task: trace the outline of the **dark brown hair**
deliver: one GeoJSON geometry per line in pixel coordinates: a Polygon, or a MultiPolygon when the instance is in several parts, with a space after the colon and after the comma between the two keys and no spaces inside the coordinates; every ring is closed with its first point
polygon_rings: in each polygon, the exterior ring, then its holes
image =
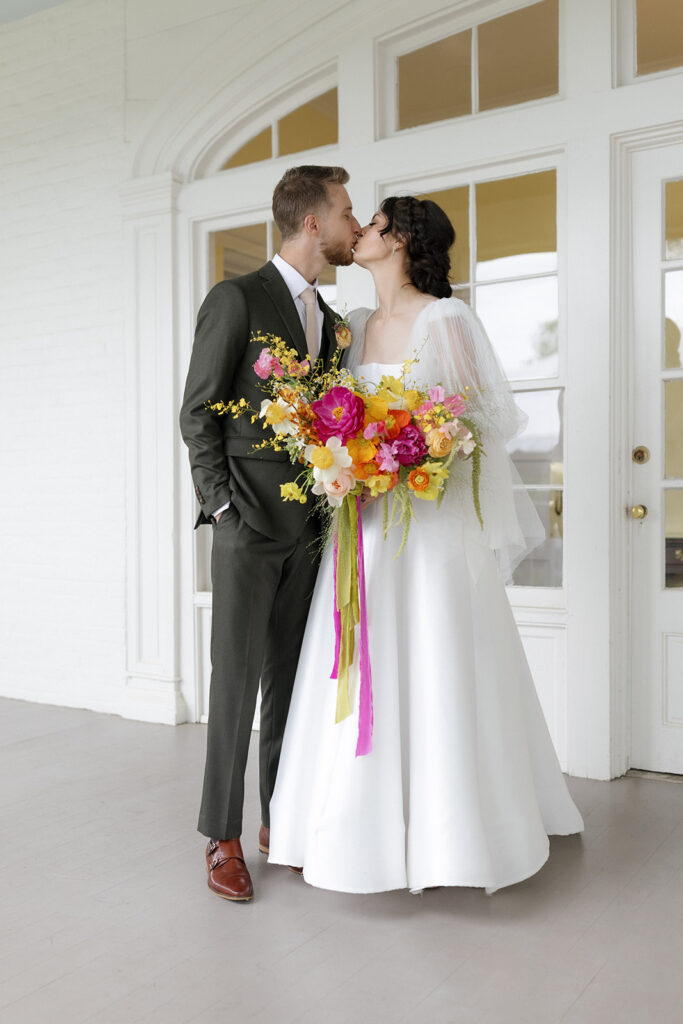
{"type": "Polygon", "coordinates": [[[408,260],[408,272],[412,283],[419,291],[440,298],[450,297],[452,293],[449,280],[450,266],[449,251],[455,240],[455,232],[447,214],[432,200],[421,200],[411,196],[386,198],[379,207],[389,221],[380,234],[390,234],[405,241],[408,260]]]}
{"type": "Polygon", "coordinates": [[[283,242],[296,235],[301,231],[305,217],[309,214],[319,211],[322,206],[330,205],[327,186],[333,184],[345,185],[349,179],[349,173],[342,167],[313,165],[305,165],[288,169],[276,186],[273,194],[272,209],[275,222],[281,233],[283,242]]]}

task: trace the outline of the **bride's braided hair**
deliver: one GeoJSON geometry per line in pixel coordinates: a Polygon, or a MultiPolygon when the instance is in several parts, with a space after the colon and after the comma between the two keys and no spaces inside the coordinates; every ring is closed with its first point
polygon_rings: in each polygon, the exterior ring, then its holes
{"type": "Polygon", "coordinates": [[[395,237],[405,240],[408,262],[408,272],[412,283],[419,291],[440,298],[450,297],[452,293],[449,280],[450,264],[449,251],[455,240],[455,233],[452,224],[443,210],[431,200],[420,200],[411,196],[386,198],[379,207],[389,221],[380,234],[392,233],[395,237]]]}

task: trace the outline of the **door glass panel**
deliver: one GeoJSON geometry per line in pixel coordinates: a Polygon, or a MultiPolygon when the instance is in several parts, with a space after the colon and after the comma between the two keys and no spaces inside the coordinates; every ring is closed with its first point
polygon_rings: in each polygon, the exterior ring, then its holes
{"type": "Polygon", "coordinates": [[[563,393],[561,389],[547,389],[536,391],[519,391],[514,394],[516,402],[529,419],[521,434],[510,441],[508,449],[524,483],[534,485],[562,485],[562,413],[563,393]]]}
{"type": "Polygon", "coordinates": [[[431,193],[421,193],[418,198],[432,200],[440,206],[451,220],[456,234],[456,241],[450,251],[451,263],[451,270],[450,277],[451,281],[465,284],[469,279],[469,185],[456,188],[444,190],[431,193]]]}
{"type": "Polygon", "coordinates": [[[227,280],[258,269],[264,264],[267,258],[267,231],[265,222],[216,232],[212,235],[215,259],[215,278],[212,284],[222,280],[227,280]]]}
{"type": "Polygon", "coordinates": [[[223,165],[222,170],[270,159],[273,155],[272,148],[272,128],[269,126],[247,142],[223,165]]]}
{"type": "Polygon", "coordinates": [[[529,380],[556,376],[558,371],[558,286],[556,277],[542,277],[489,285],[477,286],[475,294],[476,310],[482,321],[502,363],[507,376],[512,380],[529,380]]]}
{"type": "Polygon", "coordinates": [[[683,271],[673,271],[665,274],[665,318],[664,331],[665,353],[664,368],[683,368],[683,271]]]}
{"type": "Polygon", "coordinates": [[[668,490],[665,495],[665,584],[667,588],[683,588],[683,490],[668,490]]]}
{"type": "Polygon", "coordinates": [[[683,65],[683,5],[680,0],[636,0],[637,70],[638,76],[677,67],[683,65]]]}
{"type": "Polygon", "coordinates": [[[471,63],[472,31],[468,30],[398,57],[398,128],[403,129],[472,113],[471,88],[471,63]]]}
{"type": "Polygon", "coordinates": [[[479,110],[485,110],[529,101],[558,93],[558,0],[543,1],[478,25],[479,110]]]}
{"type": "Polygon", "coordinates": [[[665,189],[665,259],[671,259],[683,258],[683,180],[666,182],[665,189]]]}
{"type": "Polygon", "coordinates": [[[476,274],[478,281],[555,271],[557,267],[556,190],[556,172],[553,170],[476,184],[477,255],[476,274]]]}
{"type": "Polygon", "coordinates": [[[336,143],[338,139],[338,118],[337,89],[334,88],[292,111],[278,122],[278,155],[286,155],[317,147],[336,143]]]}
{"type": "Polygon", "coordinates": [[[683,479],[683,380],[665,381],[665,476],[669,479],[683,479]]]}
{"type": "Polygon", "coordinates": [[[544,525],[546,532],[546,538],[516,569],[513,576],[513,585],[526,586],[560,587],[562,583],[562,553],[563,549],[562,526],[564,495],[560,489],[535,489],[528,492],[544,525]]]}

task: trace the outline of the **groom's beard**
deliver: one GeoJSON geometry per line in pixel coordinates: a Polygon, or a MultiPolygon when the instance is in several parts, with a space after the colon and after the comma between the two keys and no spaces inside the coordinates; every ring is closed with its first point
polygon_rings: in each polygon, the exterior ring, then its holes
{"type": "Polygon", "coordinates": [[[333,266],[347,266],[352,264],[353,260],[353,256],[350,247],[346,247],[338,242],[329,242],[321,247],[321,252],[328,263],[333,266]]]}

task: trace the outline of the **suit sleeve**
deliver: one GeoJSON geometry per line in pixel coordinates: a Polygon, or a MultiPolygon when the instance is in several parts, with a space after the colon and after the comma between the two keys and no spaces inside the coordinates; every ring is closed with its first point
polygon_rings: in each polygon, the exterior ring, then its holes
{"type": "Polygon", "coordinates": [[[245,297],[240,289],[228,282],[221,282],[209,292],[199,311],[195,336],[180,415],[180,429],[188,451],[195,492],[206,517],[230,500],[228,463],[224,448],[222,425],[218,416],[206,411],[205,402],[233,399],[233,382],[236,370],[244,355],[249,339],[248,317],[245,297]]]}

